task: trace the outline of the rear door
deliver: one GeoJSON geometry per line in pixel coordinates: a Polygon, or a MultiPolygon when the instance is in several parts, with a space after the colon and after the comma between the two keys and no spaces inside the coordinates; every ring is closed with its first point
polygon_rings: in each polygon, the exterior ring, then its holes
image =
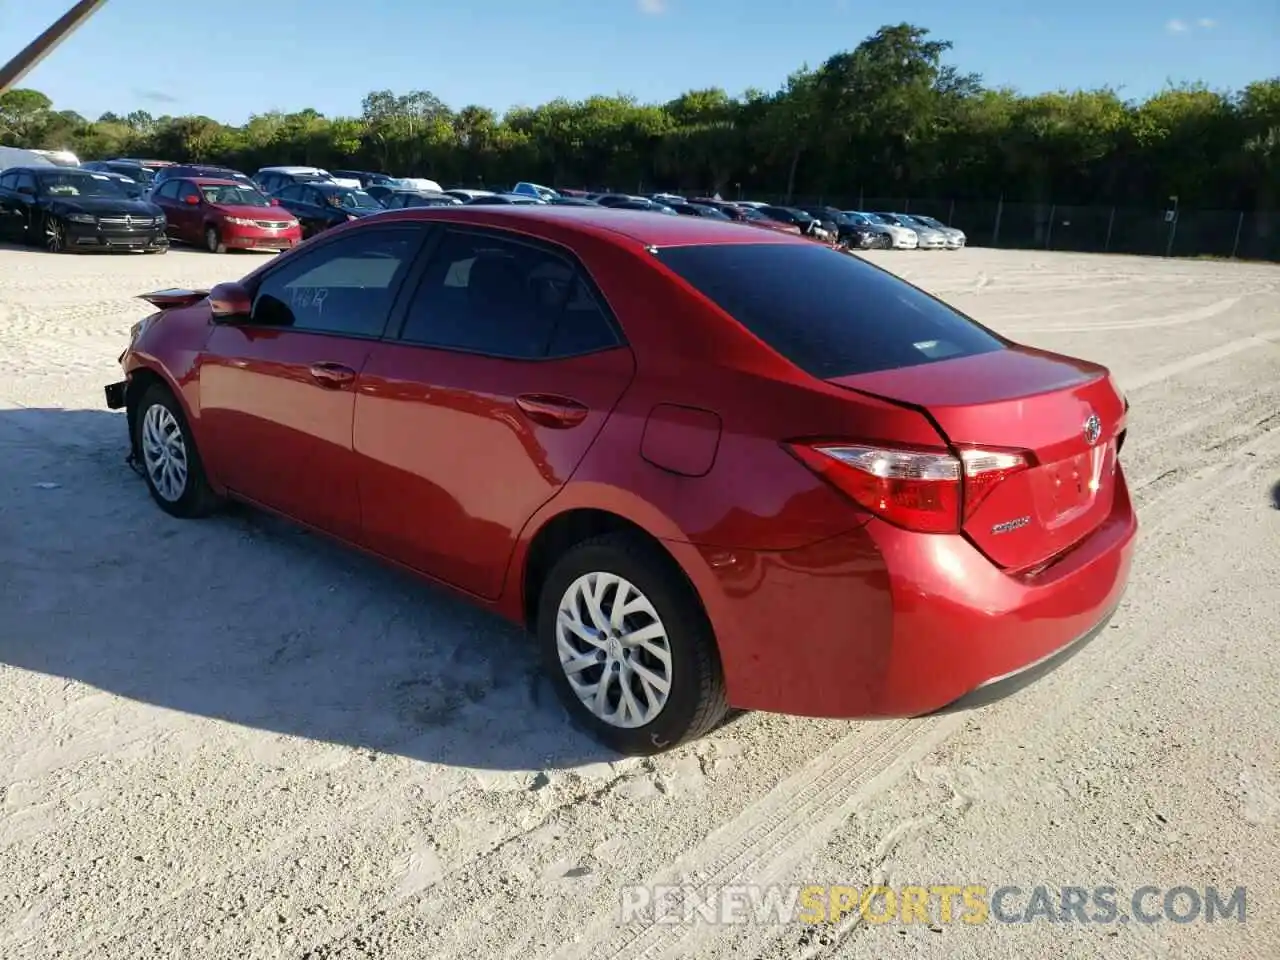
{"type": "Polygon", "coordinates": [[[183,211],[179,209],[178,195],[182,181],[176,180],[165,180],[152,193],[149,200],[161,208],[166,218],[166,232],[171,239],[186,239],[181,227],[183,211]]]}
{"type": "Polygon", "coordinates": [[[634,359],[597,290],[571,254],[494,230],[443,229],[395,337],[375,345],[359,379],[354,430],[366,546],[484,598],[498,596],[517,536],[534,512],[551,498],[571,476],[634,375],[634,359]]]}

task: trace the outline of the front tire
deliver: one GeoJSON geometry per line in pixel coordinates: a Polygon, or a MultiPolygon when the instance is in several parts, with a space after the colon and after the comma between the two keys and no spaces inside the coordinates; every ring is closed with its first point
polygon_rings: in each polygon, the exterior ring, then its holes
{"type": "Polygon", "coordinates": [[[538,604],[537,634],[544,665],[566,709],[578,723],[609,748],[628,755],[653,755],[707,734],[721,722],[727,711],[722,671],[711,627],[691,585],[660,548],[633,534],[617,533],[586,540],[566,551],[548,575],[538,604]]]}
{"type": "Polygon", "coordinates": [[[58,217],[50,214],[45,217],[43,229],[43,242],[46,250],[51,253],[65,253],[67,249],[66,230],[66,224],[58,217]]]}
{"type": "Polygon", "coordinates": [[[227,252],[226,246],[221,240],[217,228],[211,225],[206,228],[204,236],[206,249],[211,253],[222,254],[227,252]]]}
{"type": "Polygon", "coordinates": [[[157,383],[148,388],[134,412],[136,453],[151,496],[162,510],[174,517],[192,519],[208,516],[221,502],[208,483],[194,439],[180,404],[167,387],[157,383]]]}

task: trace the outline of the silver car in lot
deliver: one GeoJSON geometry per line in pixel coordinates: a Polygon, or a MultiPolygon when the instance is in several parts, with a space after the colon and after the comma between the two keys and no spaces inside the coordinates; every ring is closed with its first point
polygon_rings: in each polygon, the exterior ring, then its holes
{"type": "Polygon", "coordinates": [[[876,214],[858,211],[842,211],[856,223],[870,227],[889,236],[892,249],[917,249],[919,245],[919,238],[916,230],[889,221],[876,214]]]}
{"type": "Polygon", "coordinates": [[[946,237],[940,231],[913,221],[911,217],[905,214],[884,212],[877,212],[877,216],[890,223],[915,232],[918,237],[918,249],[946,249],[948,245],[946,237]]]}
{"type": "Polygon", "coordinates": [[[931,217],[913,214],[907,215],[907,219],[919,224],[922,228],[931,229],[943,234],[947,241],[947,249],[960,249],[966,246],[967,238],[964,232],[958,228],[950,227],[931,217]]]}

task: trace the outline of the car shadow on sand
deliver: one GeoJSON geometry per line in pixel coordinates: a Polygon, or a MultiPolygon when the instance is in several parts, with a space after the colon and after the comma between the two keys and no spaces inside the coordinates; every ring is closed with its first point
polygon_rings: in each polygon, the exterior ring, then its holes
{"type": "Polygon", "coordinates": [[[525,633],[431,585],[273,517],[236,506],[204,521],[180,521],[163,514],[150,499],[142,479],[126,466],[126,426],[122,415],[106,411],[15,408],[0,408],[0,566],[6,582],[0,592],[0,664],[76,681],[139,702],[257,729],[458,766],[509,771],[570,767],[619,759],[572,725],[539,667],[535,645],[525,633]]]}
{"type": "Polygon", "coordinates": [[[1272,507],[1280,511],[1280,480],[1271,487],[1270,496],[1272,507]]]}

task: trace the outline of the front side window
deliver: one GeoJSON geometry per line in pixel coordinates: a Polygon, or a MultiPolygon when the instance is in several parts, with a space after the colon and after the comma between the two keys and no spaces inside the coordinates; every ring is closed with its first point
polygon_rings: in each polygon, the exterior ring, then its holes
{"type": "Polygon", "coordinates": [[[578,355],[618,345],[619,339],[597,296],[577,265],[546,249],[487,234],[447,230],[408,309],[401,339],[409,343],[515,359],[542,359],[578,355]]]}
{"type": "Polygon", "coordinates": [[[296,255],[265,277],[256,291],[251,319],[254,324],[308,331],[375,337],[382,334],[397,291],[421,243],[423,231],[413,226],[406,228],[357,231],[304,254],[296,255]]]}

